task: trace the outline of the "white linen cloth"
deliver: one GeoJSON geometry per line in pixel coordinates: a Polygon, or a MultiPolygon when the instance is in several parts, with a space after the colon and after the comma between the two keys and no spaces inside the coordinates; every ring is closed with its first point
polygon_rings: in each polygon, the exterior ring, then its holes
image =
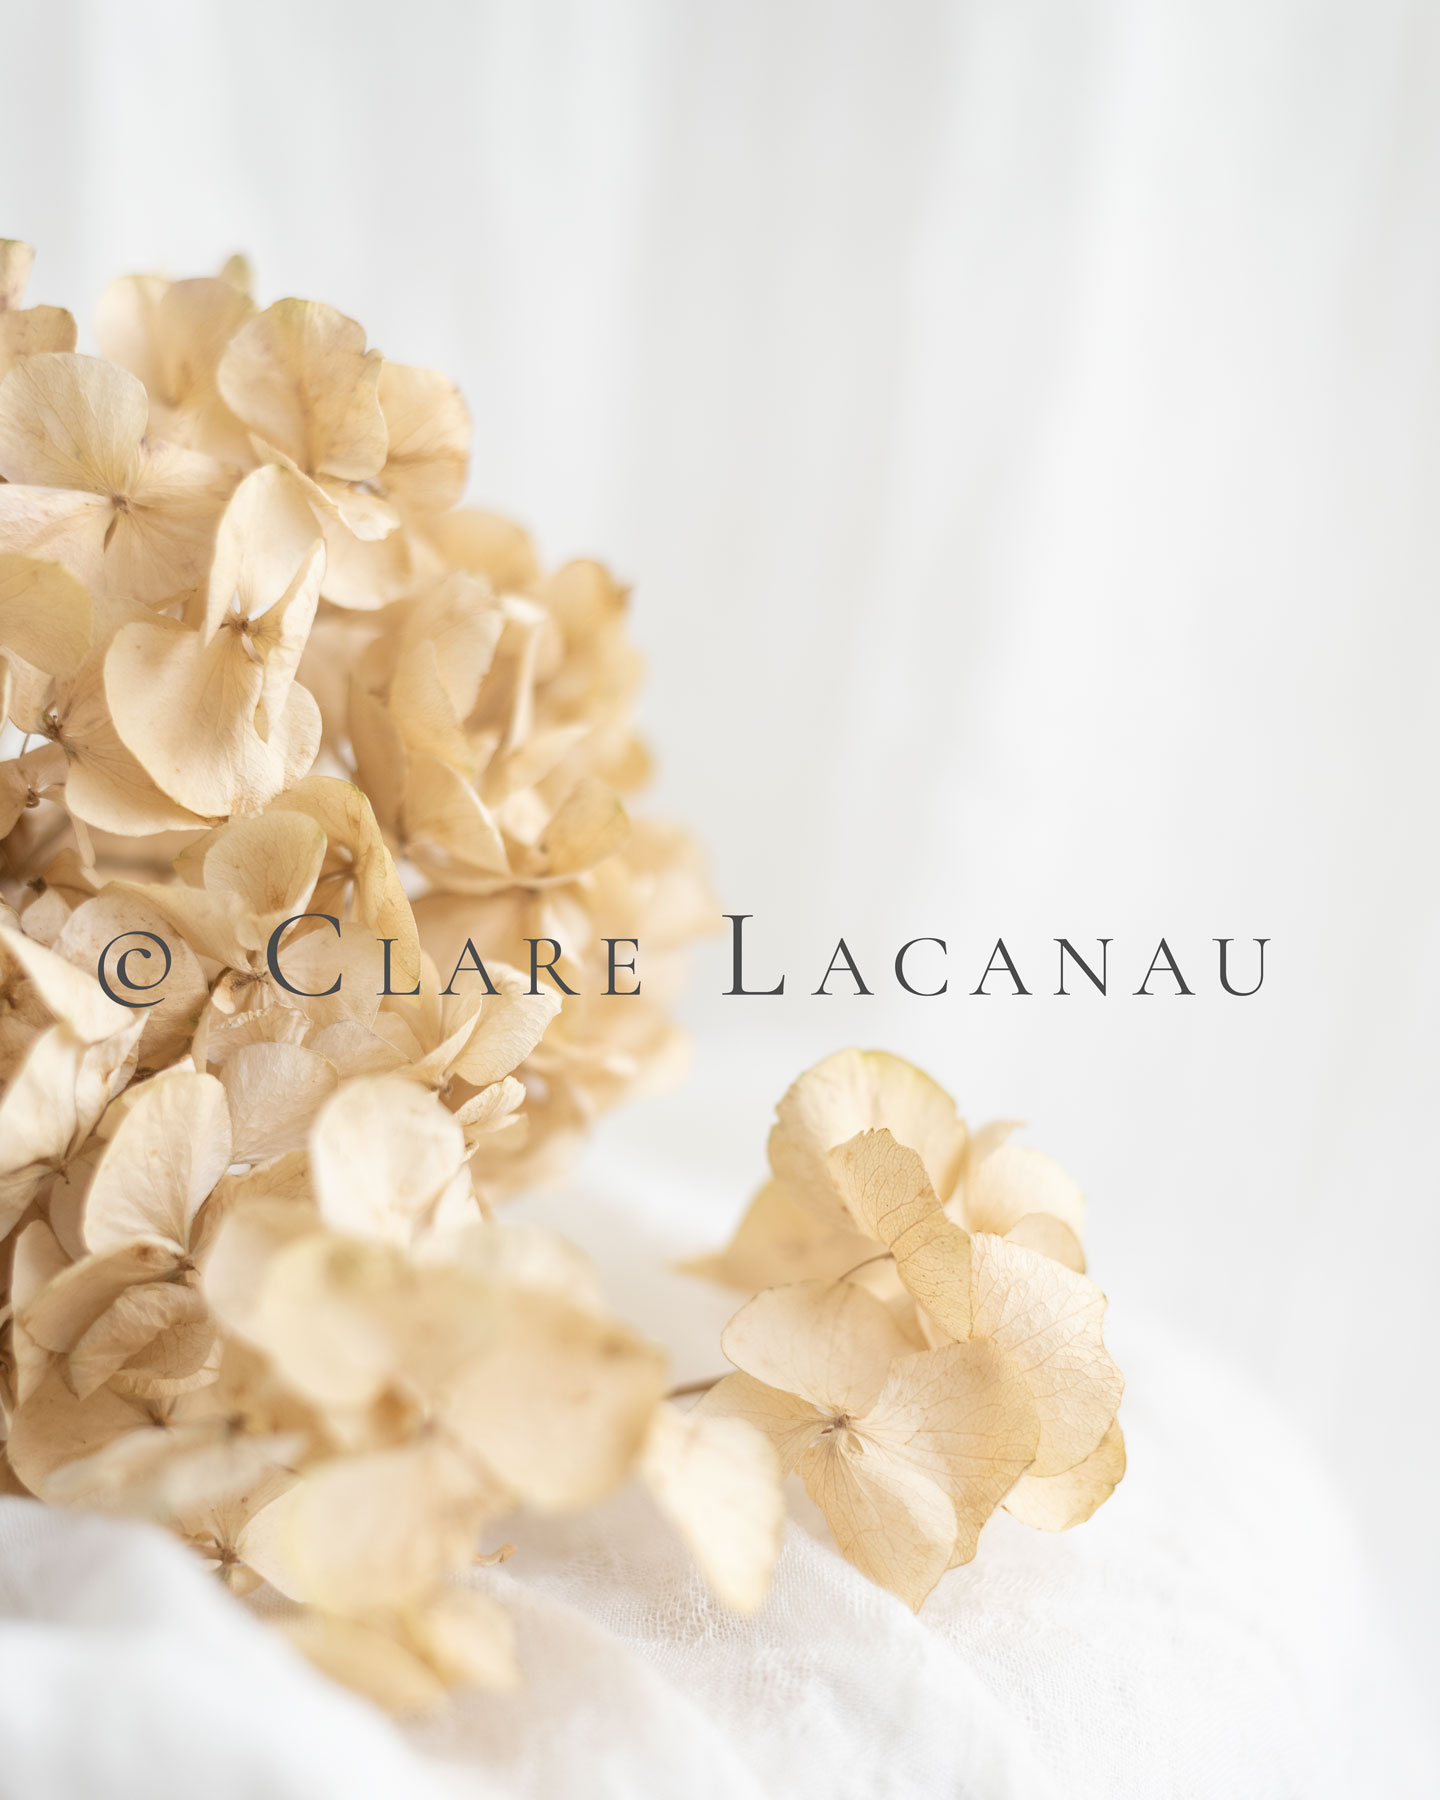
{"type": "MultiPolygon", "coordinates": [[[[947,1576],[918,1617],[841,1561],[801,1494],[770,1598],[753,1620],[736,1620],[710,1599],[673,1533],[634,1489],[576,1519],[505,1527],[520,1547],[510,1565],[477,1574],[515,1616],[526,1685],[517,1695],[459,1694],[439,1716],[401,1729],[325,1682],[156,1530],[2,1501],[0,1516],[0,1795],[13,1800],[221,1800],[510,1795],[532,1800],[769,1800],[931,1800],[1315,1800],[1433,1793],[1411,1702],[1393,1673],[1351,1532],[1321,1472],[1285,1424],[1234,1375],[1123,1309],[1113,1310],[1108,1337],[1130,1380],[1123,1408],[1131,1469],[1114,1499],[1083,1529],[1053,1538],[996,1517],[972,1566],[947,1576]]],[[[732,1302],[665,1268],[675,1240],[655,1228],[667,1183],[641,1184],[593,1159],[583,1188],[525,1210],[566,1222],[591,1244],[630,1314],[675,1346],[679,1368],[721,1367],[714,1337],[732,1302]]]]}

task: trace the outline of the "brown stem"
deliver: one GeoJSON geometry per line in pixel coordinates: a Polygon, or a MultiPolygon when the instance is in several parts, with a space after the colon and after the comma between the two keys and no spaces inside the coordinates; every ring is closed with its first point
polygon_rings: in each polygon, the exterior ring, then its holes
{"type": "Polygon", "coordinates": [[[850,1276],[876,1263],[891,1260],[893,1254],[889,1251],[879,1253],[860,1262],[836,1277],[837,1281],[848,1280],[850,1276]]]}
{"type": "Polygon", "coordinates": [[[677,1385],[670,1390],[665,1397],[671,1400],[707,1392],[726,1377],[718,1375],[710,1378],[677,1385]]]}

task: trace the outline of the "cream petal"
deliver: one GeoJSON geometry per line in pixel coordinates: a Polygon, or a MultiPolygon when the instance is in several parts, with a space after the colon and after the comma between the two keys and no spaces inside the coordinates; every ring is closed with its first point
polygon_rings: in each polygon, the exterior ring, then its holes
{"type": "Polygon", "coordinates": [[[14,1370],[13,1404],[23,1405],[49,1372],[54,1354],[36,1342],[23,1323],[23,1315],[37,1295],[65,1270],[70,1260],[54,1232],[43,1220],[34,1219],[17,1234],[13,1251],[10,1288],[11,1326],[11,1358],[14,1370]]]}
{"type": "Polygon", "coordinates": [[[772,1179],[759,1189],[725,1250],[679,1264],[684,1272],[752,1293],[763,1288],[814,1278],[836,1278],[876,1254],[873,1242],[851,1226],[828,1226],[794,1199],[783,1183],[772,1179]]]}
{"type": "Polygon", "coordinates": [[[800,1467],[807,1491],[824,1513],[841,1554],[863,1573],[917,1610],[947,1567],[956,1524],[954,1506],[942,1489],[908,1462],[875,1451],[843,1428],[820,1440],[806,1453],[800,1467]]]}
{"type": "Polygon", "coordinates": [[[51,306],[38,306],[33,308],[0,312],[0,379],[23,358],[47,352],[74,352],[77,340],[76,324],[72,315],[63,309],[51,306]]]}
{"type": "Polygon", "coordinates": [[[1036,1405],[1019,1367],[991,1342],[974,1340],[897,1359],[878,1400],[857,1426],[867,1443],[923,1472],[947,1493],[956,1511],[956,1534],[947,1556],[954,1563],[973,1557],[981,1527],[1033,1461],[1040,1436],[1040,1421],[1036,1405]]]}
{"type": "Polygon", "coordinates": [[[559,1233],[536,1225],[486,1224],[469,1232],[454,1248],[461,1267],[491,1283],[506,1287],[550,1292],[603,1318],[606,1308],[592,1260],[575,1244],[559,1233]]]}
{"type": "Polygon", "coordinates": [[[219,512],[232,479],[214,460],[170,443],[146,438],[149,408],[144,386],[125,370],[95,358],[44,353],[24,359],[5,380],[0,398],[0,470],[11,484],[0,507],[0,539],[9,547],[55,556],[95,591],[147,603],[167,599],[198,584],[213,545],[219,512]],[[64,490],[59,500],[43,502],[35,489],[64,490]]]}
{"type": "Polygon", "coordinates": [[[78,1398],[84,1400],[118,1371],[142,1357],[146,1371],[185,1378],[198,1370],[213,1346],[214,1334],[202,1296],[194,1289],[173,1281],[135,1284],[125,1289],[75,1343],[66,1362],[67,1381],[78,1398]]]}
{"type": "MultiPolygon", "coordinates": [[[[225,631],[206,643],[200,633],[168,621],[124,626],[113,638],[105,659],[105,696],[121,739],[159,787],[174,800],[198,814],[211,817],[258,809],[280,792],[288,780],[287,757],[272,724],[269,741],[261,737],[256,724],[265,684],[265,668],[250,656],[241,637],[225,631]]],[[[318,746],[318,728],[310,732],[309,759],[318,746]]],[[[305,691],[292,685],[287,700],[296,701],[305,691]]]]}
{"type": "Polygon", "coordinates": [[[188,1245],[193,1218],[232,1160],[231,1130],[224,1088],[213,1075],[183,1072],[162,1074],[143,1085],[100,1160],[86,1198],[83,1229],[88,1247],[95,1252],[117,1249],[133,1239],[162,1238],[182,1247],[188,1245]]]}
{"type": "Polygon", "coordinates": [[[885,1052],[852,1050],[832,1054],[799,1078],[780,1102],[769,1146],[772,1171],[789,1186],[798,1201],[835,1223],[848,1222],[849,1215],[829,1167],[828,1153],[866,1129],[886,1128],[900,1144],[918,1152],[938,1197],[947,1198],[957,1177],[965,1145],[965,1130],[948,1095],[914,1066],[885,1052]]]}
{"type": "Polygon", "coordinates": [[[153,429],[157,411],[161,420],[161,434],[236,463],[245,460],[244,431],[220,398],[215,383],[219,360],[230,337],[255,310],[247,295],[225,280],[204,277],[171,282],[155,276],[133,276],[114,281],[102,296],[95,322],[97,344],[105,358],[126,368],[144,382],[151,400],[153,429]]]}
{"type": "Polygon", "coordinates": [[[267,465],[249,474],[233,492],[220,523],[207,584],[203,630],[208,638],[232,615],[258,621],[282,605],[320,551],[323,569],[323,541],[303,484],[280,465],[267,465]]]}
{"type": "Polygon", "coordinates": [[[1032,1474],[1050,1477],[1070,1468],[1095,1450],[1115,1416],[1124,1382],[1102,1341],[1105,1297],[1092,1281],[1035,1252],[992,1234],[976,1234],[972,1240],[973,1337],[990,1339],[1018,1364],[1036,1401],[1042,1428],[1032,1474]]]}
{"type": "Polygon", "coordinates": [[[406,791],[408,756],[397,725],[384,705],[352,678],[349,686],[346,725],[357,773],[357,785],[370,801],[379,825],[388,833],[398,836],[401,826],[401,810],[406,791]]]}
{"type": "Polygon", "coordinates": [[[347,1082],[319,1111],[310,1138],[311,1165],[321,1214],[336,1229],[403,1245],[428,1223],[431,1210],[466,1158],[462,1128],[430,1092],[399,1076],[383,1076],[347,1082]]]}
{"type": "Polygon", "coordinates": [[[306,1440],[301,1433],[270,1433],[254,1436],[236,1435],[226,1420],[190,1424],[171,1422],[129,1430],[88,1455],[68,1464],[51,1478],[46,1494],[57,1503],[85,1505],[158,1520],[187,1532],[193,1515],[201,1512],[208,1521],[244,1508],[251,1494],[267,1497],[289,1482],[287,1467],[304,1452],[306,1440]]]}
{"type": "Polygon", "coordinates": [[[266,1206],[261,1216],[248,1204],[222,1225],[204,1272],[205,1290],[219,1316],[275,1359],[291,1386],[321,1406],[339,1411],[368,1404],[389,1384],[403,1382],[408,1391],[435,1395],[494,1344],[502,1322],[494,1287],[476,1273],[445,1265],[423,1266],[392,1247],[304,1229],[305,1214],[266,1206]]]}
{"type": "MultiPolygon", "coordinates": [[[[0,1096],[0,1173],[10,1174],[39,1163],[57,1164],[65,1157],[79,1131],[76,1091],[83,1044],[63,1026],[55,1026],[36,1037],[23,1063],[0,1096]]],[[[7,1231],[24,1206],[7,1219],[5,1202],[0,1201],[0,1227],[7,1231]]]]}
{"type": "Polygon", "coordinates": [[[1048,1214],[1066,1226],[1077,1242],[1084,1240],[1085,1200],[1077,1184],[1052,1159],[1028,1147],[1005,1143],[979,1160],[967,1176],[963,1192],[964,1217],[969,1229],[1005,1236],[1028,1214],[1048,1214]]]}
{"type": "Polygon", "coordinates": [[[689,1417],[741,1420],[765,1435],[777,1457],[782,1474],[790,1474],[830,1421],[830,1412],[788,1392],[767,1385],[742,1371],[725,1377],[701,1395],[689,1417]]]}
{"type": "Polygon", "coordinates": [[[498,594],[525,592],[538,577],[538,563],[530,537],[520,525],[493,513],[475,509],[457,509],[429,521],[427,527],[447,562],[488,577],[498,594]]]}
{"type": "Polygon", "coordinates": [[[158,441],[149,443],[135,464],[123,505],[117,505],[102,548],[104,592],[148,603],[165,601],[202,583],[212,554],[219,518],[234,477],[212,458],[176,445],[158,441]]]}
{"type": "Polygon", "coordinates": [[[402,1715],[425,1712],[439,1706],[446,1697],[446,1686],[420,1655],[377,1627],[309,1609],[297,1618],[283,1620],[280,1627],[293,1646],[323,1673],[394,1713],[402,1715]]]}
{"type": "Polygon", "coordinates": [[[30,1299],[19,1317],[35,1343],[58,1355],[66,1355],[129,1287],[166,1278],[175,1272],[178,1260],[174,1245],[162,1239],[137,1239],[113,1250],[86,1256],[62,1270],[30,1299]]]}
{"type": "Polygon", "coordinates": [[[307,907],[328,847],[322,826],[302,812],[282,811],[232,821],[208,839],[202,856],[203,879],[207,888],[236,895],[256,923],[254,948],[262,948],[277,923],[307,907]]]}
{"type": "Polygon", "coordinates": [[[1011,1241],[1049,1257],[1077,1273],[1085,1273],[1085,1257],[1080,1242],[1073,1231],[1052,1214],[1046,1213],[1023,1214],[1004,1235],[1011,1241]]]}
{"type": "Polygon", "coordinates": [[[61,742],[69,762],[64,797],[73,814],[97,828],[128,837],[171,830],[203,828],[207,819],[184,808],[160,789],[117,732],[107,703],[104,684],[104,659],[97,656],[86,665],[74,682],[61,713],[61,742]]]}
{"type": "Polygon", "coordinates": [[[548,988],[532,996],[528,991],[528,982],[516,972],[496,963],[489,971],[500,993],[482,998],[475,1024],[451,1066],[455,1075],[474,1086],[486,1086],[510,1074],[536,1049],[561,1007],[561,995],[548,988]]]}
{"type": "Polygon", "coordinates": [[[20,305],[33,270],[35,255],[33,247],[23,241],[0,238],[0,312],[7,311],[20,305]]]}
{"type": "Polygon", "coordinates": [[[884,1386],[890,1361],[914,1349],[888,1309],[872,1295],[853,1283],[813,1281],[762,1291],[732,1318],[722,1333],[721,1348],[732,1363],[761,1382],[797,1395],[826,1413],[864,1414],[884,1386]]]}
{"type": "Polygon", "coordinates": [[[95,1044],[129,1024],[131,1016],[125,1008],[108,999],[97,981],[52,950],[48,950],[20,932],[0,927],[0,945],[20,966],[52,1016],[84,1044],[95,1044]]]}
{"type": "Polygon", "coordinates": [[[482,681],[492,667],[504,625],[504,611],[494,600],[488,583],[457,570],[406,609],[399,640],[402,654],[426,642],[435,645],[439,680],[456,718],[463,723],[476,708],[482,681]]]}
{"type": "Polygon", "coordinates": [[[465,777],[473,777],[477,769],[474,754],[461,726],[461,719],[441,674],[437,643],[427,638],[406,647],[398,657],[389,687],[388,708],[410,753],[436,758],[465,777]]]}
{"type": "Polygon", "coordinates": [[[23,1406],[17,1409],[5,1448],[10,1465],[32,1493],[47,1499],[55,1473],[84,1456],[92,1456],[112,1440],[148,1424],[148,1414],[141,1404],[102,1387],[83,1402],[74,1398],[57,1370],[52,1370],[23,1406]]]}
{"type": "Polygon", "coordinates": [[[508,874],[509,862],[504,842],[492,815],[470,785],[450,765],[426,754],[415,754],[408,759],[409,772],[402,812],[406,848],[421,856],[427,849],[486,873],[498,876],[508,874]]]}
{"type": "Polygon", "coordinates": [[[521,872],[526,879],[563,880],[600,862],[620,848],[629,832],[629,820],[618,795],[604,782],[587,776],[575,785],[550,820],[537,844],[524,860],[521,872]]]}
{"type": "Polygon", "coordinates": [[[663,1353],[623,1325],[555,1293],[536,1289],[511,1293],[503,1341],[450,1388],[441,1412],[448,1428],[492,1469],[504,1485],[539,1512],[565,1511],[593,1503],[632,1474],[665,1387],[666,1361],[663,1353]]]}
{"type": "Polygon", "coordinates": [[[829,1166],[837,1188],[862,1231],[888,1247],[902,1283],[940,1327],[958,1340],[968,1336],[970,1328],[970,1238],[947,1217],[936,1196],[918,1152],[896,1141],[889,1130],[862,1132],[829,1155],[829,1166]]]}
{"type": "Polygon", "coordinates": [[[116,515],[109,497],[92,491],[0,482],[0,549],[60,564],[93,594],[109,591],[105,560],[105,540],[116,515]]]}
{"type": "Polygon", "coordinates": [[[1004,1508],[1024,1524],[1043,1531],[1063,1531],[1085,1522],[1107,1500],[1125,1474],[1126,1456],[1123,1434],[1117,1421],[1112,1423],[1097,1449],[1071,1469],[1047,1478],[1026,1473],[1005,1498],[1004,1508]]]}
{"type": "Polygon", "coordinates": [[[133,474],[136,454],[148,426],[149,403],[143,385],[126,371],[96,358],[67,354],[49,354],[29,358],[8,375],[0,391],[0,474],[13,483],[86,491],[107,496],[126,494],[133,474]]]}
{"type": "Polygon", "coordinates": [[[382,360],[376,351],[366,352],[364,330],[333,307],[317,302],[286,298],[251,319],[231,339],[220,362],[218,384],[223,399],[240,419],[312,477],[331,476],[351,482],[377,477],[385,460],[388,436],[378,394],[382,360]]]}
{"type": "Polygon", "coordinates": [[[405,1639],[447,1685],[476,1685],[492,1691],[508,1691],[520,1685],[520,1672],[516,1662],[513,1625],[503,1607],[489,1596],[465,1589],[445,1588],[418,1608],[407,1609],[404,1620],[405,1639]]]}
{"type": "Polygon", "coordinates": [[[313,1115],[338,1085],[337,1071],[324,1057],[298,1045],[279,1043],[242,1046],[224,1064],[219,1075],[227,1096],[233,1128],[233,1154],[237,1161],[255,1163],[303,1147],[313,1115]]]}
{"type": "Polygon", "coordinates": [[[326,833],[329,858],[340,860],[352,884],[354,912],[380,937],[394,940],[392,960],[393,984],[397,989],[413,986],[418,937],[410,905],[366,793],[352,782],[315,775],[292,786],[272,803],[272,809],[302,812],[314,819],[326,833]]]}
{"type": "Polygon", "coordinates": [[[686,1413],[666,1404],[657,1410],[644,1453],[641,1472],[657,1503],[680,1532],[720,1600],[738,1612],[752,1613],[765,1597],[778,1554],[785,1515],[779,1458],[767,1434],[741,1418],[712,1412],[686,1413]]]}
{"type": "Polygon", "coordinates": [[[467,478],[470,433],[469,413],[455,385],[438,371],[386,362],[380,373],[378,395],[387,428],[388,450],[381,480],[386,492],[402,509],[444,513],[460,499],[467,478]]]}
{"type": "Polygon", "coordinates": [[[405,1603],[426,1592],[449,1571],[468,1562],[482,1525],[495,1513],[500,1496],[459,1454],[435,1438],[399,1448],[340,1458],[312,1466],[290,1488],[256,1514],[240,1535],[239,1550],[243,1560],[287,1597],[344,1614],[360,1615],[405,1603]]]}
{"type": "Polygon", "coordinates": [[[77,667],[87,652],[91,630],[91,603],[83,584],[59,564],[21,555],[0,554],[0,646],[49,674],[64,674],[77,667]]]}

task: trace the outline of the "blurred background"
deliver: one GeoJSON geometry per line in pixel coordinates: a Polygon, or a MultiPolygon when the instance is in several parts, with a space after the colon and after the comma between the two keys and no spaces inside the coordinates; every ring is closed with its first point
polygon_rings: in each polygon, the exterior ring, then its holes
{"type": "Polygon", "coordinates": [[[1440,13],[1426,0],[1142,0],[646,3],[8,3],[0,138],[0,230],[38,246],[32,301],[67,304],[85,322],[117,272],[209,273],[235,248],[252,256],[261,302],[292,293],[330,300],[362,320],[385,353],[454,374],[476,422],[472,496],[525,520],[550,558],[597,553],[632,583],[660,805],[704,837],[724,910],[750,912],[757,976],[788,975],[783,999],[726,999],[728,945],[705,948],[685,1007],[696,1047],[689,1084],[609,1122],[564,1205],[626,1170],[680,1252],[723,1238],[761,1170],[770,1108],[802,1066],[848,1041],[892,1047],[931,1069],[971,1117],[1018,1116],[1090,1193],[1092,1263],[1118,1317],[1148,1312],[1247,1374],[1318,1445],[1356,1511],[1396,1625],[1424,1667],[1436,1654],[1437,1017],[1436,686],[1440,673],[1440,13]],[[911,999],[889,972],[898,945],[921,934],[949,940],[949,995],[911,999]],[[1057,936],[1090,954],[1110,936],[1111,994],[1054,998],[1057,936]],[[1269,937],[1264,989],[1248,1000],[1220,993],[1213,938],[1240,939],[1237,985],[1249,985],[1254,936],[1269,937]],[[1196,993],[1130,998],[1163,932],[1196,993]],[[1034,995],[969,997],[1001,932],[1034,995]],[[811,996],[842,931],[875,994],[811,996]]]}

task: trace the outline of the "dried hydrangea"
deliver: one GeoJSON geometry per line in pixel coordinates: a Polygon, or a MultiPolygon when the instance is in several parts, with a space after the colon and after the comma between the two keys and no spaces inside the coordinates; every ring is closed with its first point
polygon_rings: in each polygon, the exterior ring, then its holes
{"type": "Polygon", "coordinates": [[[721,1345],[736,1370],[702,1395],[697,1412],[752,1424],[772,1441],[783,1469],[798,1472],[847,1559],[917,1608],[944,1572],[974,1557],[981,1527],[998,1506],[1039,1529],[1063,1530],[1092,1516],[1124,1475],[1124,1445],[1116,1415],[1124,1383],[1101,1338],[1105,1297],[1083,1272],[1083,1197],[1049,1158],[1008,1142],[1013,1124],[968,1130],[949,1096],[917,1068],[886,1053],[845,1050],[801,1076],[784,1098],[770,1140],[771,1174],[725,1251],[690,1267],[734,1287],[761,1290],[730,1320],[721,1345]]]}
{"type": "Polygon", "coordinates": [[[519,528],[463,506],[470,421],[448,379],[383,360],[356,323],[325,304],[287,300],[260,311],[237,264],[212,280],[116,282],[96,320],[101,357],[74,355],[75,323],[57,308],[20,308],[31,253],[4,243],[0,252],[0,685],[9,758],[0,768],[0,1263],[4,1276],[0,1424],[5,1488],[163,1519],[242,1594],[266,1580],[296,1604],[285,1629],[326,1669],[393,1706],[424,1705],[456,1682],[515,1680],[508,1625],[497,1605],[454,1582],[506,1514],[582,1508],[638,1474],[733,1605],[757,1605],[778,1545],[781,1511],[774,1453],[749,1427],[687,1419],[666,1402],[666,1357],[607,1309],[582,1256],[560,1238],[496,1222],[493,1205],[555,1165],[597,1114],[673,1068],[679,1039],[665,1009],[679,952],[714,915],[695,850],[680,831],[625,811],[648,769],[630,717],[639,674],[621,586],[593,562],[544,573],[519,528]],[[643,992],[604,1003],[610,936],[646,943],[643,992]],[[557,979],[535,980],[527,939],[549,939],[557,979]],[[99,979],[108,945],[135,1000],[99,979]]]}
{"type": "Polygon", "coordinates": [[[1083,1274],[1081,1200],[1069,1178],[996,1127],[969,1134],[938,1087],[897,1059],[846,1051],[803,1076],[780,1106],[766,1185],[726,1251],[697,1268],[754,1294],[722,1338],[736,1371],[683,1411],[661,1351],[609,1310],[582,1255],[560,1236],[498,1220],[496,1203],[555,1167],[597,1114],[673,1069],[679,1039],[666,1011],[686,943],[714,917],[698,858],[683,832],[626,812],[648,769],[630,721],[638,674],[621,588],[594,562],[543,573],[519,528],[463,506],[469,418],[444,376],[383,361],[351,319],[317,302],[254,305],[240,264],[209,280],[121,280],[99,308],[100,359],[74,354],[75,323],[60,309],[21,307],[30,251],[0,243],[0,805],[0,1489],[160,1519],[241,1595],[267,1582],[292,1604],[283,1628],[321,1668],[393,1708],[425,1707],[462,1682],[504,1687],[518,1679],[508,1619],[463,1573],[504,1556],[507,1517],[578,1509],[639,1478],[725,1602],[744,1612],[761,1603],[780,1544],[783,1472],[798,1467],[849,1559],[917,1606],[998,1504],[1048,1530],[1088,1517],[1123,1472],[1118,1375],[1100,1339],[1103,1298],[1083,1274]],[[610,998],[616,938],[645,942],[643,992],[610,998]],[[536,946],[550,940],[552,978],[537,980],[536,946]]]}

